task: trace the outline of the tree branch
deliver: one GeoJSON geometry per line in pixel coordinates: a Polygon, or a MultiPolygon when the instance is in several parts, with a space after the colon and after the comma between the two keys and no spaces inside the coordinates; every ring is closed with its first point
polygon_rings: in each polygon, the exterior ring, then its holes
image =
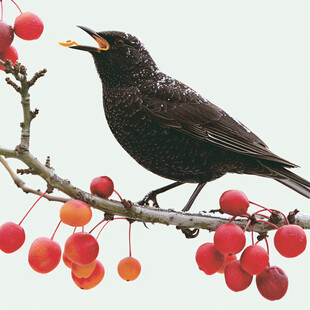
{"type": "MultiPolygon", "coordinates": [[[[0,146],[0,155],[9,158],[14,158],[23,162],[30,170],[30,171],[44,179],[49,187],[57,189],[74,199],[80,199],[94,208],[110,214],[123,216],[129,219],[140,221],[146,223],[158,223],[168,225],[174,225],[183,228],[187,228],[206,229],[210,231],[216,230],[216,228],[230,220],[230,217],[226,215],[214,215],[214,213],[201,212],[197,214],[178,211],[161,209],[146,205],[141,206],[137,204],[125,203],[100,198],[84,191],[71,184],[69,180],[63,179],[56,174],[49,164],[44,165],[29,152],[30,130],[31,121],[37,113],[30,110],[30,103],[29,88],[34,84],[37,79],[45,74],[46,70],[43,70],[35,74],[31,80],[27,82],[27,73],[25,67],[15,63],[14,68],[7,60],[4,64],[1,60],[0,64],[5,67],[5,72],[13,75],[21,85],[20,87],[12,81],[9,84],[17,91],[21,94],[24,116],[24,120],[22,124],[21,141],[14,150],[7,149],[0,146]]],[[[26,187],[24,182],[13,172],[4,158],[0,156],[0,160],[18,187],[22,188],[26,192],[32,193],[38,195],[43,193],[26,187]]],[[[295,223],[306,229],[310,229],[310,216],[300,215],[295,216],[295,223]]],[[[275,228],[265,223],[258,222],[253,225],[253,231],[260,233],[265,233],[270,230],[275,228]]],[[[233,222],[243,228],[247,226],[248,218],[237,217],[233,222]]],[[[46,198],[51,200],[64,202],[69,199],[47,195],[46,198]]],[[[284,219],[276,225],[281,226],[285,224],[284,219]]]]}

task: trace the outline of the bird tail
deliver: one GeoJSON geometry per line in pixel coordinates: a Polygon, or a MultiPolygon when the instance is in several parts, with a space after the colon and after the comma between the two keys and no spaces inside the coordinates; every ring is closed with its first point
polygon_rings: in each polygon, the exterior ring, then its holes
{"type": "Polygon", "coordinates": [[[292,189],[302,195],[310,199],[310,182],[307,180],[288,170],[282,167],[281,168],[277,168],[264,165],[262,165],[270,171],[272,171],[272,176],[275,180],[292,189]]]}

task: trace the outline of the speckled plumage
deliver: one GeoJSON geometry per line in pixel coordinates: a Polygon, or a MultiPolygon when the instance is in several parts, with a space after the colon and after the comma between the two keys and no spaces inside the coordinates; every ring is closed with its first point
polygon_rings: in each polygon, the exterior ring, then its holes
{"type": "Polygon", "coordinates": [[[305,196],[310,197],[310,183],[286,169],[297,166],[279,157],[270,151],[266,144],[241,123],[232,117],[187,86],[161,72],[147,51],[137,38],[121,32],[100,32],[96,34],[108,41],[110,48],[106,51],[97,51],[91,50],[97,70],[102,81],[104,109],[107,121],[111,130],[115,137],[125,150],[142,166],[156,174],[174,180],[182,182],[203,183],[214,180],[228,173],[250,174],[273,178],[297,191],[305,196]]]}

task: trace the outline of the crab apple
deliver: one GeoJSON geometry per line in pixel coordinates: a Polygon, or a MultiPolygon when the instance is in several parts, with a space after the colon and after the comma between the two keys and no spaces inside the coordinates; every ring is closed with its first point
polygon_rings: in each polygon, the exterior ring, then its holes
{"type": "Polygon", "coordinates": [[[79,233],[74,233],[67,239],[65,244],[64,253],[68,258],[70,260],[74,263],[81,265],[87,265],[94,261],[97,257],[99,252],[99,246],[97,241],[91,234],[83,232],[77,232],[79,233]]]}
{"type": "Polygon", "coordinates": [[[126,257],[119,262],[117,269],[118,269],[118,273],[121,278],[126,281],[132,281],[136,279],[139,275],[141,271],[141,266],[140,262],[136,259],[132,257],[126,257]]]}
{"type": "Polygon", "coordinates": [[[268,266],[269,262],[269,256],[265,249],[262,247],[258,245],[251,245],[246,248],[243,252],[240,258],[241,265],[242,269],[252,275],[256,275],[260,273],[268,266]]]}
{"type": "Polygon", "coordinates": [[[224,192],[221,196],[219,201],[221,210],[226,213],[234,216],[238,216],[246,213],[249,206],[249,201],[247,197],[242,191],[238,190],[229,190],[224,192]]]}
{"type": "Polygon", "coordinates": [[[92,217],[92,213],[91,209],[87,204],[82,201],[78,200],[70,200],[67,202],[61,207],[60,212],[60,218],[62,221],[64,223],[71,226],[77,227],[86,225],[91,219],[92,217]]]}
{"type": "MultiPolygon", "coordinates": [[[[1,52],[0,53],[0,59],[3,61],[10,60],[13,66],[18,59],[18,54],[16,49],[11,44],[7,49],[1,52]]],[[[0,66],[0,70],[4,70],[4,68],[1,64],[0,66]]]]}
{"type": "Polygon", "coordinates": [[[15,20],[14,25],[14,30],[16,35],[22,39],[27,40],[34,40],[38,39],[41,35],[43,31],[44,27],[42,20],[35,14],[31,12],[24,12],[19,15],[15,20]]]}
{"type": "Polygon", "coordinates": [[[82,289],[90,289],[98,285],[102,280],[104,276],[105,272],[104,268],[101,262],[97,260],[95,261],[96,265],[94,270],[88,278],[78,278],[72,271],[71,275],[73,280],[78,287],[82,289]]]}
{"type": "Polygon", "coordinates": [[[94,261],[87,265],[79,265],[75,263],[72,263],[72,269],[71,267],[72,272],[76,277],[81,278],[87,278],[91,275],[94,270],[96,266],[96,261],[94,261]]]}
{"type": "Polygon", "coordinates": [[[102,177],[97,177],[93,179],[90,186],[90,190],[93,195],[96,195],[103,198],[109,198],[112,194],[114,190],[114,184],[112,180],[109,177],[105,176],[100,176],[102,177]]]}
{"type": "Polygon", "coordinates": [[[306,235],[304,231],[300,226],[296,225],[286,225],[278,229],[275,235],[274,240],[274,244],[278,252],[283,256],[289,258],[295,257],[299,255],[306,249],[307,241],[306,235]]]}
{"type": "Polygon", "coordinates": [[[16,251],[24,244],[25,238],[25,233],[23,228],[19,225],[12,222],[6,222],[0,226],[0,248],[3,252],[7,253],[11,253],[16,251]]]}
{"type": "Polygon", "coordinates": [[[56,268],[59,263],[61,259],[61,248],[59,244],[55,241],[49,238],[44,237],[40,237],[35,240],[32,244],[29,250],[28,257],[28,261],[33,270],[39,273],[43,273],[44,274],[49,272],[56,268]]]}
{"type": "Polygon", "coordinates": [[[249,287],[252,281],[253,277],[254,276],[250,274],[243,270],[240,265],[240,261],[238,260],[234,260],[227,265],[224,272],[225,280],[226,284],[232,291],[237,292],[242,291],[249,287]]]}
{"type": "Polygon", "coordinates": [[[218,273],[223,274],[226,266],[232,261],[236,260],[237,258],[238,257],[234,254],[225,254],[225,256],[224,261],[222,265],[217,272],[218,273]]]}
{"type": "Polygon", "coordinates": [[[64,254],[66,253],[63,253],[62,258],[63,261],[66,266],[71,269],[72,265],[72,261],[64,254]]]}
{"type": "Polygon", "coordinates": [[[13,41],[14,37],[14,32],[12,27],[1,20],[0,21],[0,52],[4,51],[10,46],[13,41]]]}
{"type": "Polygon", "coordinates": [[[214,245],[218,251],[224,254],[236,254],[240,252],[244,247],[246,243],[246,238],[243,230],[238,226],[232,223],[227,223],[218,227],[215,232],[214,237],[214,245]]]}
{"type": "Polygon", "coordinates": [[[256,276],[256,281],[257,287],[261,295],[265,298],[272,301],[281,299],[286,293],[288,288],[288,278],[284,271],[280,268],[276,266],[272,266],[266,268],[263,272],[256,276]]]}
{"type": "Polygon", "coordinates": [[[224,261],[225,255],[219,252],[215,247],[213,243],[203,243],[198,249],[196,253],[196,261],[199,268],[201,270],[207,274],[207,275],[211,275],[217,272],[222,265],[224,261]]]}

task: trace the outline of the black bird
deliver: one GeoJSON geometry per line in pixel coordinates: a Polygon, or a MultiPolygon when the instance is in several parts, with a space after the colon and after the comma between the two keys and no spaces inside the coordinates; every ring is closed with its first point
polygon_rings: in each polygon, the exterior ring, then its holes
{"type": "Polygon", "coordinates": [[[160,189],[151,192],[140,202],[145,203],[151,200],[157,205],[156,195],[184,183],[199,183],[183,210],[188,211],[196,197],[207,182],[212,181],[228,173],[248,174],[271,178],[289,187],[304,196],[310,199],[310,182],[286,169],[298,166],[278,156],[270,151],[265,143],[240,122],[184,84],[160,71],[148,52],[140,41],[135,37],[127,33],[112,31],[96,32],[86,27],[80,27],[95,39],[99,46],[95,47],[80,45],[72,46],[72,48],[90,52],[94,59],[97,70],[102,82],[104,111],[110,128],[115,137],[124,149],[143,167],[158,175],[175,181],[174,183],[160,189]]]}

